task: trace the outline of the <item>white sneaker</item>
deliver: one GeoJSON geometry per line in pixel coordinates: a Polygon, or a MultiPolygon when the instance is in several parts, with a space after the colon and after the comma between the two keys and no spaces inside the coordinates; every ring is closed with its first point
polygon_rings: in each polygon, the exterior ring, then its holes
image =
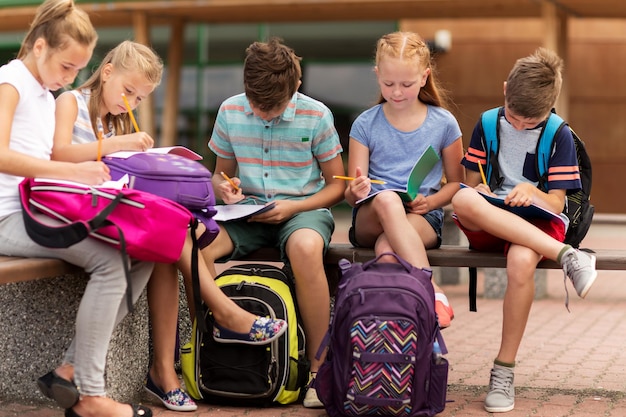
{"type": "Polygon", "coordinates": [[[309,381],[307,385],[307,390],[303,402],[303,406],[306,408],[324,408],[323,403],[319,399],[317,395],[316,389],[312,386],[315,379],[315,373],[311,373],[309,377],[309,381]]]}
{"type": "Polygon", "coordinates": [[[595,256],[582,251],[570,248],[562,255],[561,262],[565,276],[569,277],[580,298],[584,298],[593,284],[597,276],[597,272],[595,268],[596,260],[595,256]]]}
{"type": "Polygon", "coordinates": [[[507,412],[513,410],[515,402],[514,375],[513,368],[502,366],[495,364],[491,371],[491,375],[489,387],[489,391],[484,402],[484,407],[487,412],[494,413],[507,412]]]}

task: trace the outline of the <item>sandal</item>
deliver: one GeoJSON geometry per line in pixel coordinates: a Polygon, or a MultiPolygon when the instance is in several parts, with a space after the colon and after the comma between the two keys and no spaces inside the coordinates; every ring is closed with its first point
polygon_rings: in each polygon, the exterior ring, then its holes
{"type": "Polygon", "coordinates": [[[37,384],[43,395],[56,401],[59,406],[66,409],[73,407],[79,401],[79,393],[77,387],[71,382],[61,377],[53,370],[39,378],[38,377],[37,384]]]}
{"type": "MultiPolygon", "coordinates": [[[[131,404],[127,404],[130,405],[133,411],[133,417],[152,417],[152,412],[150,408],[141,405],[131,404]]],[[[83,417],[78,414],[71,408],[65,409],[65,417],[83,417]]]]}
{"type": "Polygon", "coordinates": [[[255,345],[260,344],[267,344],[273,341],[282,335],[287,329],[287,322],[281,319],[273,319],[266,317],[257,317],[248,333],[240,333],[229,330],[215,323],[213,330],[213,337],[216,342],[223,343],[235,343],[255,345]]]}

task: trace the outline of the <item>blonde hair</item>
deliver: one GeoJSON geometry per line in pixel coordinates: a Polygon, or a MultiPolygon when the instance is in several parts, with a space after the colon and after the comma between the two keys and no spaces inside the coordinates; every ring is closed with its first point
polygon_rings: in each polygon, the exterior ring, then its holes
{"type": "MultiPolygon", "coordinates": [[[[130,40],[126,40],[108,52],[100,64],[98,68],[84,84],[77,88],[90,90],[89,112],[92,126],[97,132],[97,115],[100,114],[100,108],[103,92],[103,84],[102,71],[105,65],[111,64],[115,70],[120,71],[137,73],[142,75],[145,79],[155,87],[159,85],[161,81],[163,70],[163,63],[161,59],[152,48],[130,40]]],[[[131,133],[131,121],[128,113],[123,113],[118,115],[109,114],[109,118],[108,122],[112,124],[118,134],[131,133]]]]}
{"type": "MultiPolygon", "coordinates": [[[[384,35],[377,42],[375,58],[375,65],[378,66],[383,59],[388,57],[410,61],[415,61],[417,65],[423,68],[430,68],[431,72],[427,79],[426,84],[420,90],[418,98],[421,102],[441,107],[447,108],[449,103],[447,95],[437,83],[433,64],[430,51],[428,46],[418,34],[411,32],[403,32],[399,31],[384,35]]],[[[385,102],[385,99],[381,95],[379,99],[379,103],[385,102]]]]}
{"type": "Polygon", "coordinates": [[[66,48],[70,39],[75,41],[81,45],[88,46],[94,46],[98,37],[96,32],[86,12],[76,7],[73,0],[48,0],[39,6],[33,21],[23,41],[17,57],[19,59],[24,59],[32,50],[37,39],[43,38],[51,49],[62,50],[66,48]]]}
{"type": "Polygon", "coordinates": [[[545,48],[538,48],[532,55],[517,60],[507,78],[505,100],[507,107],[517,115],[529,118],[541,118],[546,117],[554,106],[559,95],[562,85],[563,60],[554,52],[545,48]]]}

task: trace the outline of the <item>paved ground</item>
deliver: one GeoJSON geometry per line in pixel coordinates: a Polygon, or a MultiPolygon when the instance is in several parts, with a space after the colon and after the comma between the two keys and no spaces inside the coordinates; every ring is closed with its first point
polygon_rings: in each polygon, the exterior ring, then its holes
{"type": "MultiPolygon", "coordinates": [[[[617,271],[601,271],[596,283],[585,300],[579,299],[570,285],[570,314],[564,307],[563,277],[561,271],[549,271],[548,276],[548,297],[535,302],[518,357],[516,372],[516,410],[502,415],[509,417],[577,417],[626,417],[626,290],[625,273],[617,271]]],[[[457,417],[488,416],[482,405],[489,376],[489,370],[498,348],[501,323],[501,300],[478,299],[478,312],[468,312],[467,285],[444,286],[457,315],[451,327],[443,332],[450,351],[448,356],[451,366],[449,377],[448,405],[440,417],[457,417]]],[[[159,417],[192,416],[240,416],[259,417],[282,416],[304,417],[325,416],[324,410],[308,410],[298,405],[277,408],[257,409],[222,407],[202,405],[197,412],[180,414],[166,410],[158,404],[152,402],[154,415],[159,417]]],[[[626,227],[609,224],[594,224],[583,245],[596,248],[626,248],[626,227]]],[[[17,404],[0,402],[0,417],[60,417],[63,411],[48,404],[17,404]]],[[[336,239],[345,240],[344,230],[339,230],[336,239]]]]}

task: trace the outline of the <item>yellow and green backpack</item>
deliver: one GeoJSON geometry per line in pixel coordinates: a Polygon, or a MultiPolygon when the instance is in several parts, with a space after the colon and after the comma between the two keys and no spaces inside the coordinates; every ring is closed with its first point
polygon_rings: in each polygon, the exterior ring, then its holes
{"type": "Polygon", "coordinates": [[[224,293],[245,309],[257,315],[283,319],[287,321],[289,328],[279,339],[265,345],[229,344],[215,342],[212,336],[213,318],[210,310],[203,304],[197,316],[205,321],[207,331],[202,333],[197,322],[193,322],[192,339],[181,350],[182,373],[187,391],[194,399],[216,404],[253,406],[266,406],[274,404],[289,404],[299,400],[301,390],[308,381],[309,364],[304,353],[305,339],[299,317],[292,280],[279,267],[263,264],[245,264],[230,267],[216,278],[216,282],[224,293]]]}

